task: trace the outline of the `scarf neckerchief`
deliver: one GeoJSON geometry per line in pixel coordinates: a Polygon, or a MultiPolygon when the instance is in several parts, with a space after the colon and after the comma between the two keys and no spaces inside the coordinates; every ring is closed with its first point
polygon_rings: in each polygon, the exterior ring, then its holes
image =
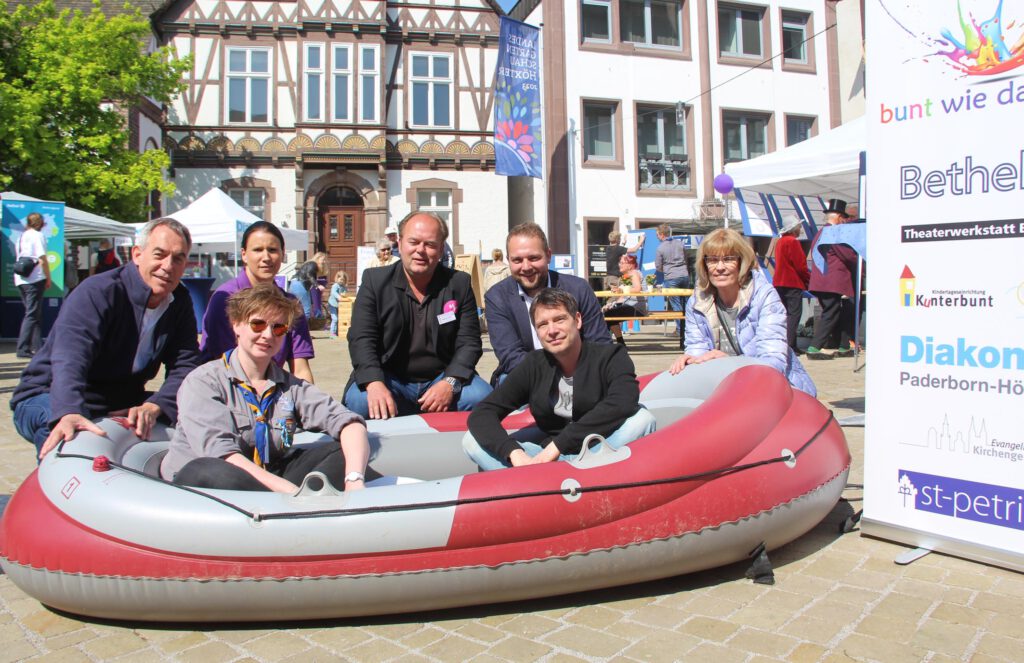
{"type": "MultiPolygon", "coordinates": [[[[270,460],[270,443],[269,413],[281,393],[273,383],[261,400],[255,389],[244,381],[236,379],[231,380],[246,403],[255,415],[254,435],[255,439],[255,448],[252,461],[259,467],[265,467],[270,460]]],[[[226,367],[229,366],[230,356],[234,350],[230,350],[224,353],[223,358],[226,367]]]]}

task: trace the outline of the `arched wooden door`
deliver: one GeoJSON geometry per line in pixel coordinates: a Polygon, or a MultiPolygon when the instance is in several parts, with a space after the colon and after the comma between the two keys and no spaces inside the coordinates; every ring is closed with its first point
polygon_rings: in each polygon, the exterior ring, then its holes
{"type": "Polygon", "coordinates": [[[364,222],[364,210],[361,199],[355,191],[346,187],[337,187],[326,192],[320,199],[320,237],[328,257],[328,282],[333,281],[334,273],[343,268],[348,274],[350,283],[355,284],[358,246],[363,244],[365,235],[364,222]]]}

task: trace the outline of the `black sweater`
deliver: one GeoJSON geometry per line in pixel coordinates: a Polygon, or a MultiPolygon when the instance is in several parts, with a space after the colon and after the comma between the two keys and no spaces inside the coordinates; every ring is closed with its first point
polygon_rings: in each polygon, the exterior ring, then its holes
{"type": "Polygon", "coordinates": [[[542,350],[533,351],[509,374],[506,380],[474,408],[469,418],[469,430],[482,447],[495,457],[503,460],[521,446],[501,426],[502,419],[523,405],[528,404],[539,428],[549,435],[561,454],[578,454],[586,436],[593,433],[608,437],[639,410],[639,389],[634,366],[624,347],[617,344],[594,344],[584,341],[578,364],[573,377],[573,415],[570,424],[553,412],[552,395],[560,375],[560,369],[552,355],[542,350]]]}

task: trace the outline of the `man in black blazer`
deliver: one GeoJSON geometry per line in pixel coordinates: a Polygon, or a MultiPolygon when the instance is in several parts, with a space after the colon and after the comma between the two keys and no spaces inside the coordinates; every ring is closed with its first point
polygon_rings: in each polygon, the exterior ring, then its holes
{"type": "Polygon", "coordinates": [[[490,392],[490,387],[475,373],[475,365],[483,353],[475,297],[468,275],[439,265],[448,234],[447,224],[434,213],[412,212],[398,224],[400,261],[388,266],[366,270],[354,304],[348,339],[353,371],[344,395],[345,406],[367,418],[384,419],[395,416],[453,410],[469,410],[490,392]]]}
{"type": "Polygon", "coordinates": [[[496,385],[531,352],[542,347],[529,315],[529,309],[535,295],[545,288],[558,288],[568,292],[577,300],[583,323],[582,334],[584,340],[595,343],[610,343],[610,335],[599,303],[587,281],[572,275],[549,271],[551,254],[545,233],[536,223],[524,223],[516,226],[510,231],[506,241],[508,260],[511,275],[488,290],[485,296],[488,331],[492,347],[500,363],[491,378],[492,386],[496,385]]]}
{"type": "Polygon", "coordinates": [[[593,432],[602,435],[609,446],[618,448],[655,430],[655,417],[638,403],[639,389],[633,364],[623,346],[616,344],[595,344],[583,340],[580,334],[583,324],[575,299],[564,290],[549,288],[538,292],[529,312],[544,349],[531,352],[488,397],[478,404],[469,417],[469,430],[463,441],[464,451],[484,470],[572,459],[580,453],[584,439],[593,432]],[[537,427],[518,431],[512,436],[500,424],[509,413],[528,403],[537,427]]]}

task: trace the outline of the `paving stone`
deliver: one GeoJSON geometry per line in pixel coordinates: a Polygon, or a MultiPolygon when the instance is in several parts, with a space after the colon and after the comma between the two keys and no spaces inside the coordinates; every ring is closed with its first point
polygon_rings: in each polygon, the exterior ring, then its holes
{"type": "Polygon", "coordinates": [[[649,625],[662,628],[672,628],[677,626],[682,623],[691,616],[684,611],[660,606],[651,605],[638,609],[629,615],[629,620],[637,623],[649,625]]]}
{"type": "Polygon", "coordinates": [[[346,650],[366,641],[373,637],[361,629],[349,628],[332,628],[308,634],[310,640],[330,650],[340,654],[346,650]]]}
{"type": "Polygon", "coordinates": [[[847,624],[840,623],[801,615],[781,628],[780,632],[801,640],[820,645],[828,644],[847,624]]]}
{"type": "MultiPolygon", "coordinates": [[[[947,603],[941,603],[929,614],[930,618],[953,624],[960,624],[978,627],[984,627],[994,620],[995,614],[988,611],[947,603]]],[[[1024,628],[1017,619],[1018,630],[1024,628]]]]}
{"type": "Polygon", "coordinates": [[[488,642],[495,642],[508,636],[505,633],[496,628],[480,623],[469,622],[459,627],[453,631],[468,638],[488,642]]]}
{"type": "Polygon", "coordinates": [[[742,628],[727,642],[728,646],[754,653],[760,653],[775,657],[782,657],[795,648],[799,641],[790,637],[752,628],[742,628]]]}
{"type": "MultiPolygon", "coordinates": [[[[584,626],[598,630],[602,630],[623,619],[624,615],[623,611],[602,606],[589,606],[588,608],[579,610],[565,617],[564,622],[584,626]]],[[[644,605],[639,609],[643,609],[648,606],[644,605]]]]}
{"type": "Polygon", "coordinates": [[[586,657],[608,658],[623,650],[630,643],[626,639],[587,629],[577,628],[571,629],[567,628],[545,636],[544,641],[554,646],[563,648],[586,657]]]}
{"type": "Polygon", "coordinates": [[[873,607],[872,614],[881,617],[886,617],[911,621],[916,621],[930,609],[934,601],[930,599],[912,596],[894,592],[887,595],[873,607]]]}
{"type": "Polygon", "coordinates": [[[883,594],[879,591],[846,585],[841,585],[828,592],[828,598],[831,600],[852,604],[851,605],[863,607],[876,602],[880,599],[883,594]]]}
{"type": "Polygon", "coordinates": [[[101,659],[108,659],[113,657],[149,647],[149,643],[133,633],[126,632],[119,634],[113,634],[87,641],[82,646],[83,650],[91,656],[101,659]]]}
{"type": "Polygon", "coordinates": [[[47,610],[41,610],[25,617],[21,620],[21,624],[41,637],[47,638],[68,633],[80,629],[80,623],[47,610]]]}
{"type": "Polygon", "coordinates": [[[504,631],[511,634],[533,639],[537,638],[560,627],[559,622],[538,615],[524,614],[506,622],[500,626],[500,630],[504,631]]]}
{"type": "Polygon", "coordinates": [[[27,641],[7,642],[0,649],[0,663],[5,663],[24,660],[33,656],[39,652],[38,648],[33,644],[27,641]]]}
{"type": "Polygon", "coordinates": [[[438,628],[432,626],[428,626],[400,639],[401,644],[413,650],[421,649],[438,641],[445,638],[448,634],[444,631],[438,628]]]}
{"type": "Polygon", "coordinates": [[[1013,638],[997,635],[989,633],[982,636],[975,650],[977,653],[999,658],[1005,661],[1011,661],[1017,663],[1024,661],[1024,641],[1021,637],[1013,638]]]}
{"type": "Polygon", "coordinates": [[[514,661],[530,661],[539,659],[553,650],[549,645],[522,637],[514,636],[495,644],[488,651],[499,658],[514,661]]]}
{"type": "Polygon", "coordinates": [[[462,661],[470,658],[485,651],[489,646],[458,636],[449,636],[433,643],[422,649],[423,653],[429,657],[446,661],[462,661]]]}
{"type": "MultiPolygon", "coordinates": [[[[172,654],[204,644],[209,642],[209,638],[205,633],[197,632],[181,634],[172,633],[173,639],[163,641],[156,644],[157,648],[167,654],[172,654]]],[[[150,637],[145,637],[146,641],[151,641],[150,637]]]]}
{"type": "Polygon", "coordinates": [[[731,636],[740,627],[736,624],[725,621],[703,617],[694,617],[685,623],[680,629],[684,632],[692,634],[704,640],[709,640],[717,642],[722,642],[731,636]]]}
{"type": "Polygon", "coordinates": [[[917,631],[916,619],[910,619],[906,620],[889,616],[882,616],[872,612],[856,625],[855,631],[860,634],[902,643],[909,643],[914,637],[917,631]]]}
{"type": "Polygon", "coordinates": [[[695,636],[683,633],[668,631],[658,631],[644,637],[621,653],[628,658],[655,663],[670,663],[686,659],[689,652],[701,644],[701,640],[695,636]]]}
{"type": "MultiPolygon", "coordinates": [[[[314,647],[307,650],[284,659],[280,663],[334,663],[339,660],[339,655],[321,647],[314,647]]],[[[401,656],[398,660],[406,661],[410,659],[401,656]]],[[[417,660],[424,661],[429,660],[421,656],[417,660]]],[[[221,658],[219,659],[209,659],[212,661],[218,660],[222,661],[226,659],[221,658]]]]}
{"type": "Polygon", "coordinates": [[[221,642],[212,642],[208,642],[187,650],[177,653],[175,658],[184,663],[213,663],[231,660],[238,657],[238,652],[231,648],[228,644],[221,642]]]}
{"type": "Polygon", "coordinates": [[[278,661],[310,648],[310,644],[295,635],[285,632],[275,632],[261,638],[249,641],[239,646],[258,659],[273,661],[278,661]]]}
{"type": "Polygon", "coordinates": [[[89,657],[81,651],[74,649],[62,649],[58,651],[53,651],[26,659],[23,659],[34,663],[83,663],[91,661],[89,657]]]}
{"type": "Polygon", "coordinates": [[[1020,614],[1016,615],[994,614],[987,624],[987,631],[995,634],[1012,638],[1021,638],[1024,634],[1024,628],[1020,614]]]}
{"type": "Polygon", "coordinates": [[[392,659],[406,653],[405,649],[400,647],[392,642],[381,639],[372,639],[372,640],[362,643],[346,650],[343,655],[345,658],[357,661],[365,661],[369,663],[379,663],[379,661],[392,659]]]}
{"type": "Polygon", "coordinates": [[[700,663],[739,663],[744,662],[747,656],[745,653],[730,648],[725,646],[712,643],[702,643],[689,652],[686,658],[687,662],[700,663]]]}
{"type": "Polygon", "coordinates": [[[787,658],[792,663],[810,663],[822,660],[823,657],[827,650],[819,645],[805,642],[797,645],[787,658]]]}
{"type": "Polygon", "coordinates": [[[553,655],[548,661],[548,663],[582,663],[586,660],[575,656],[574,656],[560,652],[553,655]]]}
{"type": "Polygon", "coordinates": [[[859,634],[852,634],[841,641],[837,647],[843,654],[855,660],[870,660],[882,663],[919,663],[924,657],[928,650],[924,648],[915,648],[909,645],[894,642],[859,634]]]}
{"type": "Polygon", "coordinates": [[[57,650],[74,646],[92,639],[99,637],[96,633],[84,627],[72,632],[50,638],[45,641],[45,646],[50,650],[57,650]]]}
{"type": "Polygon", "coordinates": [[[1023,596],[1013,596],[1001,594],[983,593],[977,596],[975,600],[971,603],[971,607],[1009,615],[1021,615],[1024,602],[1023,596]]]}

